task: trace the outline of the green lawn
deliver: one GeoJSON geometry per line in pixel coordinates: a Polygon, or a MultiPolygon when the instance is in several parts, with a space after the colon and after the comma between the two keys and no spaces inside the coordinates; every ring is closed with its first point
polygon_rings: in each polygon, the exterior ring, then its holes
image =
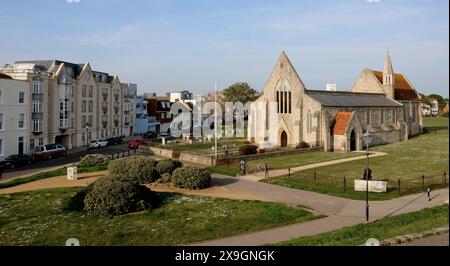
{"type": "Polygon", "coordinates": [[[449,118],[443,117],[423,117],[423,126],[426,127],[447,127],[448,129],[449,123],[449,118]]]}
{"type": "Polygon", "coordinates": [[[283,246],[354,246],[364,244],[370,238],[375,238],[380,240],[384,240],[405,234],[417,233],[439,227],[448,226],[449,222],[449,208],[447,204],[439,207],[425,209],[420,211],[386,218],[380,220],[369,224],[362,224],[326,233],[296,239],[276,244],[283,246]]]}
{"type": "MultiPolygon", "coordinates": [[[[15,179],[12,180],[4,183],[0,183],[0,189],[2,189],[12,187],[31,182],[38,180],[57,176],[66,175],[67,171],[67,167],[63,167],[55,170],[44,172],[38,173],[27,177],[15,179]]],[[[77,171],[79,174],[84,173],[103,171],[107,169],[107,168],[106,164],[105,166],[83,167],[79,167],[78,166],[77,171]]]]}
{"type": "MultiPolygon", "coordinates": [[[[388,180],[388,193],[370,193],[371,200],[380,200],[393,198],[399,196],[397,188],[399,179],[401,180],[400,191],[402,195],[416,193],[422,191],[422,182],[421,175],[425,174],[425,186],[435,188],[444,187],[443,180],[443,176],[444,172],[448,172],[449,155],[448,151],[449,147],[448,130],[441,130],[434,134],[423,134],[406,141],[375,147],[371,150],[386,152],[386,156],[379,157],[370,159],[370,166],[373,171],[374,180],[388,180]]],[[[323,193],[344,197],[356,199],[364,199],[365,192],[353,192],[353,180],[362,178],[365,165],[365,160],[361,160],[329,166],[304,171],[291,175],[290,181],[287,176],[262,181],[264,182],[323,193]],[[343,191],[344,177],[345,175],[348,190],[343,191]],[[315,171],[318,173],[315,185],[313,176],[315,171]]],[[[448,185],[448,174],[446,183],[448,185]]]]}
{"type": "Polygon", "coordinates": [[[111,218],[103,218],[84,213],[67,213],[61,210],[63,203],[76,193],[80,188],[44,190],[0,196],[0,245],[63,245],[67,239],[73,237],[79,239],[82,245],[173,245],[187,243],[228,236],[246,232],[267,229],[272,227],[311,220],[320,217],[301,207],[293,208],[283,204],[257,201],[232,200],[206,197],[188,196],[172,193],[157,193],[162,201],[160,206],[149,212],[143,212],[111,218]]]}
{"type": "MultiPolygon", "coordinates": [[[[361,156],[361,153],[340,153],[322,152],[316,151],[318,152],[310,152],[302,153],[291,155],[284,155],[269,157],[261,159],[248,161],[248,169],[250,172],[254,170],[258,164],[267,164],[269,170],[274,169],[284,169],[296,167],[314,163],[322,162],[331,160],[340,159],[358,156],[361,156]]],[[[208,169],[211,173],[215,173],[233,176],[236,176],[240,171],[240,166],[238,162],[229,165],[225,165],[210,167],[208,169]]]]}

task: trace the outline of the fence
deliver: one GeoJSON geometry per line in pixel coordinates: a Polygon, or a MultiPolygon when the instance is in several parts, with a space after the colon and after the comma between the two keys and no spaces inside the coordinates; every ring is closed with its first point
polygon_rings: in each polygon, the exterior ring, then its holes
{"type": "MultiPolygon", "coordinates": [[[[437,174],[429,175],[423,174],[413,178],[396,178],[374,179],[374,181],[387,181],[387,193],[398,193],[399,196],[416,192],[426,192],[428,188],[433,189],[443,188],[448,186],[448,174],[445,170],[442,174],[437,174]]],[[[264,176],[266,178],[275,178],[273,179],[281,178],[290,181],[307,184],[315,186],[330,187],[334,189],[342,189],[343,192],[354,191],[354,187],[353,181],[357,179],[361,179],[361,177],[354,178],[354,177],[344,175],[340,178],[326,174],[321,174],[317,169],[307,175],[293,175],[290,168],[286,170],[286,175],[281,177],[270,177],[267,170],[264,176]]],[[[269,168],[266,164],[265,169],[269,168]]]]}
{"type": "Polygon", "coordinates": [[[136,149],[132,150],[130,150],[124,151],[114,152],[110,154],[111,159],[117,159],[127,157],[132,155],[136,155],[138,154],[138,150],[136,149]]]}

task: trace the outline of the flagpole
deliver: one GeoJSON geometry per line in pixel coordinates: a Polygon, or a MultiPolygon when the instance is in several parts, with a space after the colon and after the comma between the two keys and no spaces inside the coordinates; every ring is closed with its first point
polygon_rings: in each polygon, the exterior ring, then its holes
{"type": "Polygon", "coordinates": [[[215,89],[214,87],[215,93],[215,107],[214,105],[215,111],[215,157],[217,160],[218,156],[218,150],[217,152],[218,146],[217,140],[218,130],[218,125],[217,108],[217,82],[215,82],[215,89]]]}

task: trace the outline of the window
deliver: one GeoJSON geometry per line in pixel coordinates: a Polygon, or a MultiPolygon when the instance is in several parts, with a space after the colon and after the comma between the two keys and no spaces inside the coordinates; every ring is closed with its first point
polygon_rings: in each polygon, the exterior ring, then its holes
{"type": "Polygon", "coordinates": [[[371,123],[371,112],[372,111],[368,110],[366,112],[366,121],[367,125],[370,125],[371,123]]]}
{"type": "Polygon", "coordinates": [[[3,126],[4,122],[3,124],[4,117],[4,114],[2,113],[0,113],[0,130],[4,130],[4,124],[3,126]]]}
{"type": "Polygon", "coordinates": [[[21,129],[25,128],[25,113],[19,113],[18,128],[21,129]]]}
{"type": "Polygon", "coordinates": [[[290,91],[289,93],[289,113],[292,113],[292,107],[291,109],[292,99],[292,95],[290,91]]]}
{"type": "Polygon", "coordinates": [[[86,100],[83,100],[82,103],[82,112],[85,113],[86,111],[86,100]]]}
{"type": "Polygon", "coordinates": [[[91,97],[92,99],[93,95],[93,86],[89,86],[89,97],[91,97]]]}
{"type": "Polygon", "coordinates": [[[33,112],[36,113],[41,113],[42,111],[42,101],[40,100],[33,100],[33,112]]]}
{"type": "Polygon", "coordinates": [[[90,126],[93,126],[93,117],[94,116],[90,115],[89,116],[88,122],[90,126]]]}
{"type": "Polygon", "coordinates": [[[4,156],[4,152],[3,139],[0,139],[0,156],[4,156]]]}
{"type": "Polygon", "coordinates": [[[35,142],[34,139],[30,139],[29,141],[30,145],[30,147],[29,147],[31,151],[33,151],[35,146],[35,142]]]}
{"type": "Polygon", "coordinates": [[[42,132],[42,120],[38,119],[34,119],[33,122],[33,132],[42,132]]]}
{"type": "Polygon", "coordinates": [[[89,102],[89,112],[93,112],[93,102],[91,99],[89,102]]]}
{"type": "Polygon", "coordinates": [[[385,114],[383,109],[381,109],[380,114],[381,123],[383,126],[384,122],[385,114]]]}
{"type": "Polygon", "coordinates": [[[33,93],[36,94],[41,94],[42,92],[42,80],[39,78],[33,80],[33,86],[32,84],[33,93]]]}
{"type": "Polygon", "coordinates": [[[81,121],[81,126],[84,127],[86,126],[86,117],[87,116],[83,115],[81,121]]]}
{"type": "Polygon", "coordinates": [[[18,102],[22,104],[25,103],[25,92],[23,91],[19,91],[19,95],[18,102]]]}
{"type": "Polygon", "coordinates": [[[82,142],[86,142],[86,133],[83,132],[82,135],[82,142]]]}
{"type": "Polygon", "coordinates": [[[0,88],[0,104],[4,103],[3,102],[2,90],[0,88]]]}
{"type": "Polygon", "coordinates": [[[277,113],[280,113],[279,104],[280,95],[278,94],[280,94],[278,90],[276,93],[277,110],[277,113]]]}
{"type": "Polygon", "coordinates": [[[43,138],[39,138],[38,141],[38,145],[40,146],[44,145],[44,139],[43,138]]]}
{"type": "Polygon", "coordinates": [[[86,93],[87,87],[86,85],[82,85],[82,97],[86,97],[86,93]]]}

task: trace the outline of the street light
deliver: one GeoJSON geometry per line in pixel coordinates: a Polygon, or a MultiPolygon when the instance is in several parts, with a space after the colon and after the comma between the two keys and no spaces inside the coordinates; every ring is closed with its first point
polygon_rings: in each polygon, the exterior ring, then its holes
{"type": "Polygon", "coordinates": [[[369,179],[371,179],[371,170],[369,167],[369,146],[373,138],[373,135],[367,130],[363,135],[363,139],[366,146],[366,168],[364,172],[364,177],[366,180],[366,221],[368,224],[369,220],[369,198],[368,200],[369,194],[369,179]]]}
{"type": "Polygon", "coordinates": [[[86,129],[86,154],[90,153],[89,152],[89,136],[88,138],[89,134],[88,135],[89,131],[89,123],[87,123],[85,127],[86,129]]]}

